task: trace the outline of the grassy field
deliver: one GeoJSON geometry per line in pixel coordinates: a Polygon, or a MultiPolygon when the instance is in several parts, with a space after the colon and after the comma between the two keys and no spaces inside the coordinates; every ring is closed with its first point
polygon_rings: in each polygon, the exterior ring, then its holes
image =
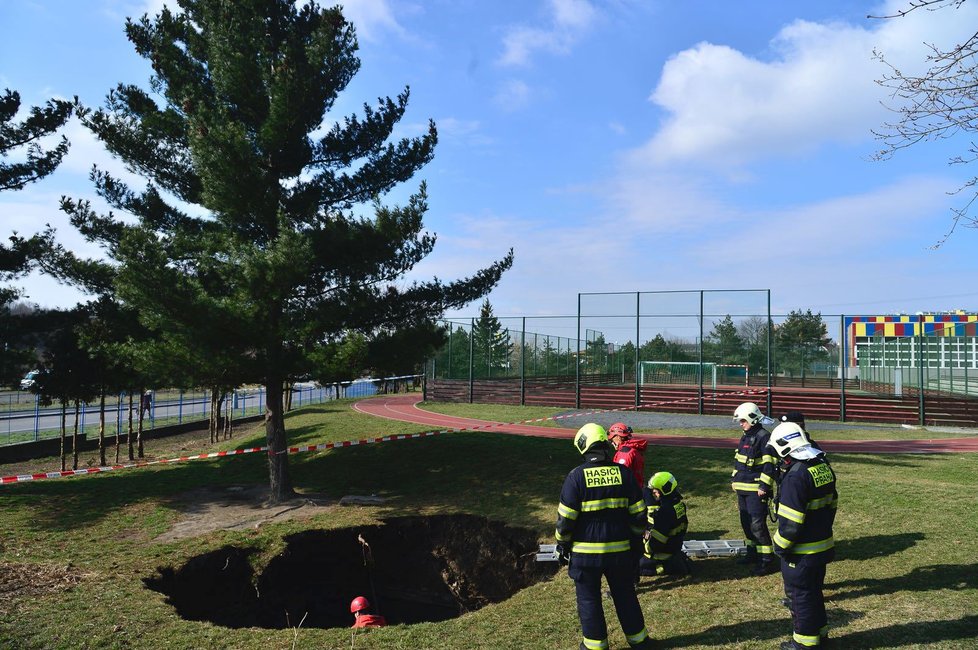
{"type": "MultiPolygon", "coordinates": [[[[309,529],[334,529],[380,523],[383,518],[408,514],[472,513],[528,528],[551,542],[557,495],[564,475],[580,461],[569,441],[472,431],[292,456],[289,463],[297,490],[337,498],[350,494],[376,494],[388,498],[381,506],[331,506],[313,518],[269,523],[258,528],[215,532],[175,542],[153,541],[182,518],[172,499],[199,487],[261,484],[267,481],[266,459],[258,455],[157,466],[114,473],[0,487],[0,648],[351,648],[574,648],[580,639],[572,583],[564,573],[516,593],[511,599],[447,621],[377,629],[353,638],[349,630],[232,628],[181,619],[161,595],[142,584],[162,566],[179,566],[192,557],[229,545],[253,547],[252,563],[259,568],[282,551],[284,536],[309,529]]],[[[975,549],[978,515],[974,495],[978,455],[835,455],[831,459],[840,479],[841,504],[836,529],[839,559],[828,568],[826,596],[833,636],[843,648],[978,648],[978,565],[975,549]]],[[[696,560],[693,580],[644,579],[639,594],[651,633],[663,648],[770,648],[789,636],[789,612],[781,606],[780,576],[750,578],[729,559],[696,560]]],[[[679,479],[690,507],[690,539],[740,538],[737,511],[728,484],[730,451],[650,446],[646,469],[672,471],[679,479]]],[[[342,400],[304,409],[289,416],[290,444],[308,444],[422,431],[425,427],[372,418],[352,411],[342,400]]],[[[464,406],[438,407],[467,417],[512,421],[541,417],[557,409],[464,406]]],[[[241,431],[225,448],[263,444],[262,431],[241,431]]],[[[627,647],[607,600],[612,648],[627,647]]],[[[169,443],[189,447],[206,443],[206,436],[169,443]]],[[[158,457],[173,455],[167,448],[153,448],[158,457]]]]}

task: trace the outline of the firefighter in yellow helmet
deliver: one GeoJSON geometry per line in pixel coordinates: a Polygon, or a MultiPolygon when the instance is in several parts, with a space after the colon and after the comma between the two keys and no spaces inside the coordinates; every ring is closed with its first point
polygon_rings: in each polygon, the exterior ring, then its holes
{"type": "Polygon", "coordinates": [[[650,649],[652,645],[634,588],[634,549],[638,548],[644,528],[646,509],[640,489],[629,469],[612,461],[614,452],[604,428],[590,422],[580,428],[574,437],[575,448],[584,458],[584,462],[569,472],[562,486],[556,528],[557,551],[562,561],[569,562],[568,574],[575,582],[578,612],[582,629],[581,650],[605,650],[609,648],[607,626],[603,610],[601,589],[602,577],[606,579],[624,635],[632,648],[650,649]]]}
{"type": "Polygon", "coordinates": [[[649,479],[646,497],[648,528],[645,534],[644,552],[640,562],[641,575],[687,575],[690,571],[690,561],[682,550],[682,546],[688,526],[687,510],[674,475],[660,470],[649,479]]]}

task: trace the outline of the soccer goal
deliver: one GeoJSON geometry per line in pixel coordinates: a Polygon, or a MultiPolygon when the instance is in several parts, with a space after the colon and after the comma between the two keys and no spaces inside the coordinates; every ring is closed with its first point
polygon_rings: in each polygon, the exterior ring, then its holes
{"type": "Polygon", "coordinates": [[[749,366],[745,364],[718,364],[718,380],[721,385],[740,385],[749,386],[749,366]]]}
{"type": "Polygon", "coordinates": [[[640,385],[658,384],[700,385],[700,367],[702,367],[703,385],[715,389],[717,385],[717,364],[710,362],[681,362],[659,361],[641,361],[639,365],[638,381],[640,385]]]}

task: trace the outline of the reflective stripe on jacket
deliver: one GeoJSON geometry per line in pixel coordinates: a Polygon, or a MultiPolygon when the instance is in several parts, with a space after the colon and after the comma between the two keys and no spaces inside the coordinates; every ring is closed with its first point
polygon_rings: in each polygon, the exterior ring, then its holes
{"type": "Polygon", "coordinates": [[[569,547],[572,552],[572,563],[593,566],[604,566],[622,561],[629,562],[631,546],[643,533],[646,514],[646,506],[634,477],[628,468],[601,457],[590,459],[570,472],[566,477],[561,491],[555,536],[557,541],[569,547]]]}
{"type": "Polygon", "coordinates": [[[816,458],[802,461],[794,460],[782,478],[779,489],[778,520],[778,530],[773,536],[773,542],[779,553],[787,556],[798,555],[824,556],[825,561],[831,561],[834,554],[833,526],[838,504],[838,494],[835,474],[823,453],[816,458]]]}
{"type": "Polygon", "coordinates": [[[777,459],[768,445],[770,434],[759,423],[743,433],[734,456],[734,468],[731,475],[732,487],[736,492],[756,493],[760,485],[766,486],[769,491],[773,491],[773,487],[775,483],[775,470],[777,459]]]}
{"type": "Polygon", "coordinates": [[[647,549],[650,554],[664,553],[671,554],[680,550],[688,527],[688,522],[686,506],[681,496],[678,492],[663,496],[659,503],[648,505],[648,520],[650,535],[649,543],[647,549]]]}

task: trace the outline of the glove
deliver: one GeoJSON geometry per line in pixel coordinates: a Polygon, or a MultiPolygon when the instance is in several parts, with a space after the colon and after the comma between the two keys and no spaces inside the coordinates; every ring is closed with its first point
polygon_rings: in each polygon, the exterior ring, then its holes
{"type": "Polygon", "coordinates": [[[556,551],[558,564],[560,566],[568,566],[570,559],[570,551],[567,547],[562,544],[558,543],[555,550],[556,551]]]}

